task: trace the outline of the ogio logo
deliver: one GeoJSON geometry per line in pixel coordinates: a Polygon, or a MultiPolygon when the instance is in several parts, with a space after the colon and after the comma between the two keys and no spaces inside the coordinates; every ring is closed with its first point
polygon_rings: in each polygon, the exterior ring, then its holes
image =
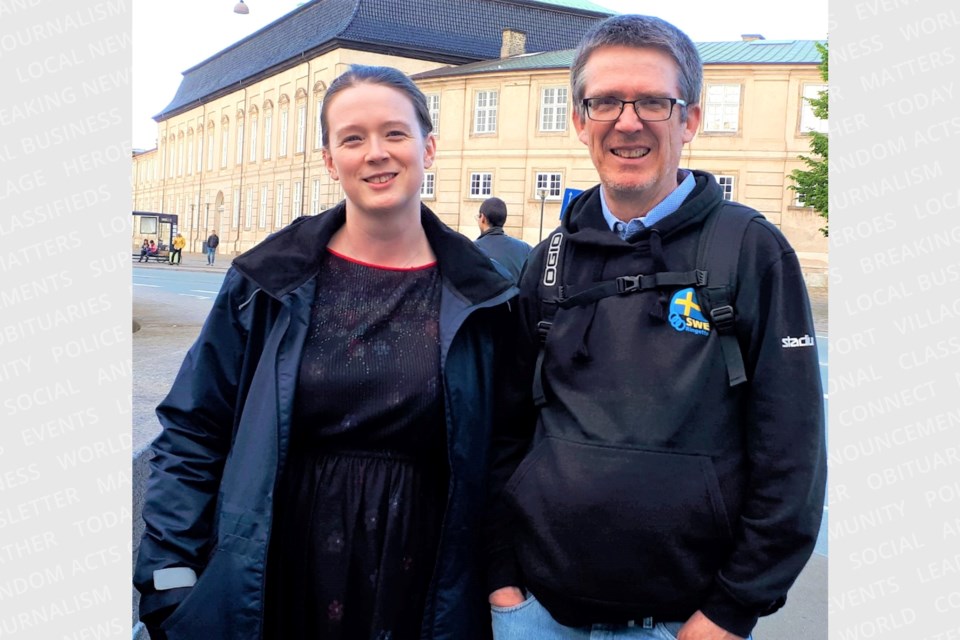
{"type": "Polygon", "coordinates": [[[805,335],[801,337],[793,337],[787,336],[781,340],[782,348],[790,348],[811,347],[815,346],[815,338],[809,335],[805,335]]]}
{"type": "Polygon", "coordinates": [[[546,286],[554,286],[557,282],[559,260],[561,243],[563,238],[561,233],[558,232],[553,235],[550,240],[546,261],[544,272],[543,283],[546,286]]]}

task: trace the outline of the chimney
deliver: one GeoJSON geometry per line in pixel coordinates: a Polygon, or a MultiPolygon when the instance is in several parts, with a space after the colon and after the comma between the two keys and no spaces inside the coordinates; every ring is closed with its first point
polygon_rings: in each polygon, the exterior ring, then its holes
{"type": "Polygon", "coordinates": [[[747,42],[759,40],[765,40],[764,36],[760,34],[741,34],[742,41],[747,42]]]}
{"type": "Polygon", "coordinates": [[[502,30],[502,42],[500,54],[500,59],[521,55],[525,53],[525,42],[526,38],[525,33],[508,28],[502,30]]]}

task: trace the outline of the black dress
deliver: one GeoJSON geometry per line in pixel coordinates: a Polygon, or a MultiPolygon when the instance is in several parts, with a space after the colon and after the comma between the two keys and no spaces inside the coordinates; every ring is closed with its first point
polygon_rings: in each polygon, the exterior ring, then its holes
{"type": "Polygon", "coordinates": [[[440,273],[436,265],[404,271],[361,264],[328,252],[317,280],[317,290],[297,388],[290,452],[278,488],[268,564],[264,637],[269,639],[412,640],[419,637],[424,601],[435,562],[437,541],[447,492],[445,429],[439,356],[440,273]]]}

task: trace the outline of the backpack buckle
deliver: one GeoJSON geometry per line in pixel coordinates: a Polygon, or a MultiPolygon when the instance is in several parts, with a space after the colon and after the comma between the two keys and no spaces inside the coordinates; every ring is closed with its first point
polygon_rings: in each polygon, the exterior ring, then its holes
{"type": "Polygon", "coordinates": [[[635,276],[623,276],[616,278],[617,293],[619,294],[630,293],[640,291],[641,287],[640,285],[641,279],[640,274],[635,276]]]}
{"type": "Polygon", "coordinates": [[[708,272],[704,270],[698,269],[694,271],[697,283],[696,286],[705,287],[708,283],[708,272]]]}
{"type": "Polygon", "coordinates": [[[732,330],[734,326],[735,316],[735,311],[731,305],[724,305],[713,309],[710,312],[711,323],[716,327],[719,332],[724,332],[732,330]]]}
{"type": "Polygon", "coordinates": [[[540,320],[537,325],[537,333],[541,344],[544,344],[550,329],[552,326],[552,322],[543,320],[540,320]]]}

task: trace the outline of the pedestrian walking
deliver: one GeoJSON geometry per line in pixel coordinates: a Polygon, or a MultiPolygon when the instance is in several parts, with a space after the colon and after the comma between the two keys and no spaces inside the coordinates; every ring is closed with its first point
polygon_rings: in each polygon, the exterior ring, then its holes
{"type": "Polygon", "coordinates": [[[215,264],[216,251],[220,240],[215,230],[212,230],[209,235],[204,244],[207,261],[208,266],[215,264]]]}

